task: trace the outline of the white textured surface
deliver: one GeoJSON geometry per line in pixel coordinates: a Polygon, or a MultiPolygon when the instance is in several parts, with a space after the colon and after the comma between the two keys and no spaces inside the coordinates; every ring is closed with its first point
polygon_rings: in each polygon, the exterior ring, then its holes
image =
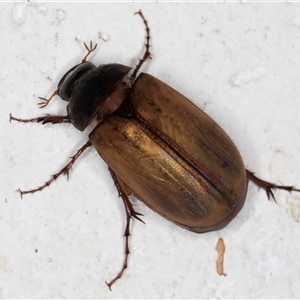
{"type": "Polygon", "coordinates": [[[95,63],[118,62],[133,66],[143,51],[144,29],[142,21],[132,14],[142,7],[151,29],[153,58],[144,69],[172,86],[194,101],[216,120],[233,139],[241,152],[247,167],[266,179],[283,184],[300,185],[300,5],[291,3],[214,3],[168,3],[90,3],[0,3],[1,77],[1,105],[0,116],[1,146],[0,159],[1,169],[0,192],[0,298],[178,298],[300,298],[300,195],[277,192],[277,205],[267,201],[264,193],[251,185],[244,208],[234,221],[221,231],[198,235],[174,226],[135,200],[136,209],[145,215],[146,226],[138,222],[133,223],[129,267],[110,293],[104,281],[109,280],[118,272],[123,260],[123,238],[124,218],[123,205],[118,197],[105,165],[94,150],[89,150],[78,162],[72,171],[69,182],[62,178],[41,193],[26,196],[21,200],[16,190],[34,188],[42,183],[63,166],[74,153],[86,140],[88,132],[80,133],[69,125],[48,125],[8,123],[9,112],[18,117],[32,117],[47,113],[64,113],[65,103],[57,99],[43,111],[37,108],[38,96],[49,96],[64,72],[81,60],[85,52],[82,43],[92,40],[100,44],[92,59],[95,63]],[[224,277],[218,275],[215,267],[217,255],[215,248],[219,236],[224,239],[226,247],[224,277]]]}

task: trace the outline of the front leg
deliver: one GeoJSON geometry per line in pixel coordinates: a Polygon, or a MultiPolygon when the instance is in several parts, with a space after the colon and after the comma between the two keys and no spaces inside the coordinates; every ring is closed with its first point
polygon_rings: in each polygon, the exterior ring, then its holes
{"type": "Polygon", "coordinates": [[[65,123],[69,123],[71,122],[69,118],[69,116],[50,115],[48,115],[40,117],[28,119],[21,119],[13,117],[11,113],[10,116],[10,123],[12,120],[14,121],[26,123],[35,122],[39,123],[40,122],[43,124],[50,123],[54,124],[65,123]]]}

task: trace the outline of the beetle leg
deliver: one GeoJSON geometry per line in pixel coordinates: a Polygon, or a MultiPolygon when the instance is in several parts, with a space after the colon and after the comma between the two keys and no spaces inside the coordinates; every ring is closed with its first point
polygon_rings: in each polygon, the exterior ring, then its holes
{"type": "Polygon", "coordinates": [[[92,145],[90,141],[87,141],[75,154],[75,155],[71,157],[71,159],[67,165],[63,167],[60,171],[55,174],[51,176],[50,180],[49,180],[42,185],[35,189],[25,191],[19,190],[21,189],[18,190],[22,198],[24,194],[33,193],[37,192],[42,190],[48,186],[62,174],[67,176],[67,180],[69,177],[69,172],[71,168],[74,164],[75,162],[78,158],[86,149],[92,145]]]}
{"type": "Polygon", "coordinates": [[[143,215],[135,211],[128,197],[128,191],[126,191],[126,186],[121,179],[119,179],[111,168],[109,168],[110,173],[118,191],[119,195],[122,199],[125,207],[126,217],[126,224],[124,233],[125,241],[125,253],[124,262],[121,270],[115,278],[109,282],[106,282],[106,283],[111,291],[111,286],[119,279],[120,279],[128,264],[128,257],[130,253],[129,244],[130,229],[130,225],[131,219],[136,219],[144,223],[144,221],[138,216],[143,216],[143,215]]]}
{"type": "Polygon", "coordinates": [[[47,115],[42,117],[33,118],[29,119],[21,119],[13,117],[10,113],[10,123],[12,120],[14,121],[26,123],[33,122],[38,122],[36,123],[42,122],[42,124],[50,123],[54,124],[63,123],[70,123],[70,120],[68,116],[51,115],[47,115]]]}
{"type": "Polygon", "coordinates": [[[300,192],[300,189],[297,189],[292,186],[287,186],[277,185],[263,180],[254,175],[254,173],[246,169],[246,173],[249,180],[250,180],[260,188],[264,189],[266,193],[269,200],[270,200],[270,196],[276,203],[276,200],[273,191],[276,191],[274,190],[279,189],[284,190],[289,192],[293,191],[300,192]]]}
{"type": "Polygon", "coordinates": [[[146,41],[145,45],[146,49],[143,56],[139,61],[134,70],[130,78],[131,78],[131,81],[135,81],[134,80],[138,72],[143,64],[150,56],[151,55],[150,50],[150,31],[147,20],[145,18],[140,9],[139,11],[135,13],[140,15],[144,23],[146,30],[146,41]]]}

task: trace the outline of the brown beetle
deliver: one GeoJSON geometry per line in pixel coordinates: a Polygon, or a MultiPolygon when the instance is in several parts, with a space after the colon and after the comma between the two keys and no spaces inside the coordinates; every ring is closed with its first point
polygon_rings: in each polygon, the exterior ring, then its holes
{"type": "Polygon", "coordinates": [[[32,119],[17,119],[10,115],[10,119],[21,122],[64,123],[71,123],[82,132],[89,124],[94,126],[87,142],[77,152],[66,166],[43,185],[33,190],[23,191],[19,190],[21,195],[40,191],[49,185],[62,174],[67,175],[75,160],[89,147],[93,145],[108,165],[112,177],[125,206],[127,222],[125,229],[125,259],[121,270],[116,277],[107,284],[110,288],[122,275],[127,266],[129,251],[130,222],[132,218],[140,220],[141,214],[134,210],[128,196],[133,195],[162,216],[185,229],[198,233],[202,233],[223,228],[236,216],[243,206],[247,192],[248,179],[266,191],[268,198],[274,198],[273,190],[300,191],[290,186],[281,186],[261,180],[245,168],[238,150],[226,133],[204,112],[178,92],[151,75],[142,73],[136,78],[138,72],[143,64],[150,56],[150,30],[141,10],[138,13],[146,26],[146,52],[132,72],[130,67],[118,64],[109,64],[96,66],[86,60],[89,55],[97,46],[85,46],[88,52],[81,62],[68,71],[59,82],[57,89],[49,99],[41,98],[40,107],[45,107],[54,96],[58,95],[67,102],[67,115],[61,116],[49,115],[32,119]]]}

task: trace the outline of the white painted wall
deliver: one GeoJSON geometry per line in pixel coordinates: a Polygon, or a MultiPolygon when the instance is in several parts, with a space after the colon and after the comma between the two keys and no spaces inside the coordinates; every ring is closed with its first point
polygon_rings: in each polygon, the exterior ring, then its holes
{"type": "Polygon", "coordinates": [[[1,43],[0,66],[1,90],[0,130],[1,142],[0,161],[1,169],[0,194],[0,298],[245,298],[300,298],[300,194],[276,192],[277,204],[267,201],[266,195],[251,184],[244,209],[230,225],[221,231],[198,235],[179,228],[154,213],[137,200],[135,209],[144,214],[145,225],[138,222],[133,223],[129,267],[110,293],[105,283],[116,275],[123,260],[123,240],[124,218],[123,205],[118,197],[106,167],[94,150],[89,150],[71,171],[69,183],[64,177],[42,192],[25,196],[22,201],[15,190],[35,188],[60,169],[87,139],[88,129],[83,134],[69,125],[48,125],[8,123],[9,113],[22,118],[35,117],[46,113],[65,114],[65,103],[57,99],[42,111],[37,106],[38,96],[50,96],[64,72],[81,60],[85,53],[82,43],[92,40],[100,45],[92,59],[96,64],[114,62],[134,66],[142,52],[145,33],[141,20],[132,14],[142,8],[151,28],[152,58],[144,69],[175,88],[194,101],[216,120],[233,139],[241,152],[247,167],[266,179],[282,184],[300,186],[300,5],[292,3],[49,3],[32,2],[0,3],[0,39],[1,43]],[[215,247],[220,236],[226,244],[225,271],[228,277],[218,276],[215,266],[217,255],[215,247]]]}

